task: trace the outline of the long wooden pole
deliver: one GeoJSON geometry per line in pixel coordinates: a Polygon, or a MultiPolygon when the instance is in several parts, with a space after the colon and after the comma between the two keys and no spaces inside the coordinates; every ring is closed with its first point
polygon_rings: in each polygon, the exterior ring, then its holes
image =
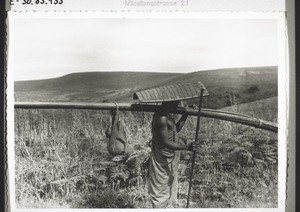
{"type": "MultiPolygon", "coordinates": [[[[16,102],[14,106],[16,110],[17,109],[73,109],[96,110],[116,110],[118,106],[119,111],[133,111],[154,112],[160,109],[160,106],[153,104],[126,103],[84,103],[46,102],[16,102]]],[[[254,127],[278,133],[278,129],[277,124],[249,116],[223,111],[217,110],[202,108],[201,113],[201,117],[211,118],[216,119],[233,122],[254,127]]],[[[192,116],[198,116],[198,110],[190,108],[184,107],[178,107],[178,108],[169,112],[179,114],[186,114],[192,116]]]]}
{"type": "MultiPolygon", "coordinates": [[[[202,103],[203,93],[204,89],[202,88],[200,92],[199,105],[197,121],[196,130],[195,140],[195,144],[198,143],[198,139],[200,124],[201,113],[202,103]]],[[[192,183],[194,168],[196,152],[197,151],[193,150],[192,164],[190,173],[189,184],[187,200],[187,203],[186,208],[189,208],[190,196],[191,191],[192,183]]]]}

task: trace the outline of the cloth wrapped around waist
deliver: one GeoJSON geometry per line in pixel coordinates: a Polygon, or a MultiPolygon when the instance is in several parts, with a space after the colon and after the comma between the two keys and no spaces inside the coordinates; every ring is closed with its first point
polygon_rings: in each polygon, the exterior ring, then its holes
{"type": "MultiPolygon", "coordinates": [[[[177,197],[178,183],[178,166],[180,158],[180,152],[169,149],[163,146],[163,144],[154,136],[153,136],[151,148],[150,168],[149,183],[149,193],[152,204],[154,208],[165,208],[173,204],[177,197]]],[[[168,136],[169,141],[174,142],[178,142],[178,138],[175,126],[173,129],[169,131],[168,136]]]]}

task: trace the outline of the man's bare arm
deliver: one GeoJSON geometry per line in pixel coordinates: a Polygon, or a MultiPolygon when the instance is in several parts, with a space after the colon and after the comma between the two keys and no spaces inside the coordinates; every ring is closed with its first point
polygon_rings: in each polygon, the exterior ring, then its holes
{"type": "Polygon", "coordinates": [[[177,133],[178,132],[180,132],[184,125],[187,119],[188,115],[185,114],[184,113],[176,124],[177,133]]]}
{"type": "Polygon", "coordinates": [[[172,143],[174,142],[168,140],[168,126],[167,117],[163,116],[161,117],[159,117],[156,124],[157,124],[158,132],[159,139],[165,147],[174,150],[188,150],[191,148],[190,145],[184,145],[176,143],[172,143]]]}

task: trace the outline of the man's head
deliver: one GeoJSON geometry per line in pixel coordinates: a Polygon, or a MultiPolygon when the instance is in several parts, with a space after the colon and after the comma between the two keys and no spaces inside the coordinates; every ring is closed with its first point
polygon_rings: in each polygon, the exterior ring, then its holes
{"type": "Polygon", "coordinates": [[[168,112],[176,109],[180,101],[166,101],[168,102],[163,102],[162,105],[162,109],[164,112],[168,112]]]}

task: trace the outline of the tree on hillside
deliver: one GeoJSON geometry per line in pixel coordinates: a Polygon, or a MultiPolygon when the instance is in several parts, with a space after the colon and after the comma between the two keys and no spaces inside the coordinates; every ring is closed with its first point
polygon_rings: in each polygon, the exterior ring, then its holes
{"type": "Polygon", "coordinates": [[[255,85],[251,86],[247,89],[248,93],[252,94],[260,91],[260,90],[258,85],[255,85]]]}

